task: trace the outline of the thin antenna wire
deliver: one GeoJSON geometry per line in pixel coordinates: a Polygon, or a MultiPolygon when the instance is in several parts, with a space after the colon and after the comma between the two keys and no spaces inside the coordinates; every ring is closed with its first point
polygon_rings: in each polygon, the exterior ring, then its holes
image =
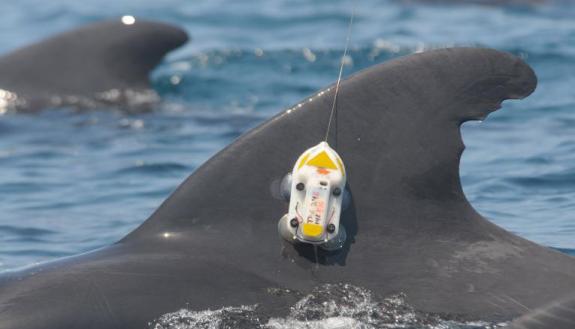
{"type": "Polygon", "coordinates": [[[346,58],[349,46],[351,36],[351,32],[355,14],[355,0],[351,0],[353,1],[352,6],[352,12],[350,18],[347,32],[346,41],[344,52],[341,58],[338,78],[336,83],[336,87],[332,107],[330,114],[325,136],[324,141],[327,142],[334,114],[336,108],[337,98],[343,71],[344,61],[346,58]]]}

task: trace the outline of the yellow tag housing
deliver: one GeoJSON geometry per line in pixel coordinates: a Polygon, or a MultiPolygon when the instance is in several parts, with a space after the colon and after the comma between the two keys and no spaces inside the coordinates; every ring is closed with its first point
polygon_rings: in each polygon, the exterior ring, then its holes
{"type": "Polygon", "coordinates": [[[323,227],[320,225],[315,224],[311,223],[304,223],[302,229],[303,234],[309,237],[320,237],[323,232],[323,227]]]}

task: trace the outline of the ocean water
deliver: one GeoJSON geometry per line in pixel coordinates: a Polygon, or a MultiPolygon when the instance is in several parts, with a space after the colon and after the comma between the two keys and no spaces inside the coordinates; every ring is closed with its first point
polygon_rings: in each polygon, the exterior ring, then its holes
{"type": "MultiPolygon", "coordinates": [[[[88,22],[128,15],[168,22],[185,27],[193,41],[168,56],[151,77],[155,89],[164,100],[150,112],[129,114],[119,109],[101,108],[80,112],[67,108],[55,108],[35,114],[4,113],[0,118],[0,271],[88,251],[112,243],[138,226],[191,173],[209,157],[249,129],[335,80],[353,0],[255,0],[249,1],[123,0],[25,0],[0,2],[0,54],[29,43],[88,22]]],[[[532,6],[489,6],[470,4],[426,5],[420,2],[356,0],[356,17],[345,75],[401,55],[455,45],[486,46],[508,51],[524,58],[535,70],[540,81],[536,92],[523,101],[505,101],[503,109],[490,115],[485,122],[466,123],[462,130],[466,146],[460,170],[466,195],[475,208],[500,226],[539,243],[575,255],[575,92],[575,6],[547,4],[532,6]]]]}

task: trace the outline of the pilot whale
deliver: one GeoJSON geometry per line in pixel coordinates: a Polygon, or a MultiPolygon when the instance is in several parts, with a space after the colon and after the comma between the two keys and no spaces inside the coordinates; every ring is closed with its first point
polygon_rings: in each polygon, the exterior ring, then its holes
{"type": "Polygon", "coordinates": [[[401,292],[418,311],[446,314],[464,320],[507,321],[575,291],[575,258],[525,240],[489,222],[474,210],[464,195],[459,176],[459,162],[464,148],[459,127],[465,121],[483,119],[508,99],[526,98],[536,88],[536,76],[530,67],[518,57],[497,50],[477,48],[449,48],[405,56],[358,72],[341,83],[334,125],[328,140],[345,162],[351,202],[340,218],[348,237],[341,251],[316,251],[310,245],[286,243],[277,233],[277,223],[289,205],[278,193],[278,185],[300,154],[323,139],[332,104],[334,87],[327,88],[307,98],[240,137],[196,170],[141,226],[113,245],[85,254],[0,275],[0,328],[34,329],[85,328],[143,328],[163,314],[185,308],[192,310],[218,309],[227,306],[256,305],[259,317],[284,317],[299,296],[273,291],[294,291],[305,293],[322,284],[346,283],[367,289],[382,298],[401,292]]]}
{"type": "Polygon", "coordinates": [[[131,16],[126,16],[121,19],[98,22],[68,31],[17,50],[0,57],[0,104],[4,103],[17,110],[31,111],[50,106],[92,106],[100,104],[116,104],[125,107],[144,105],[157,100],[157,95],[151,90],[148,75],[168,52],[186,43],[188,39],[187,33],[178,27],[158,22],[137,19],[131,16]]]}

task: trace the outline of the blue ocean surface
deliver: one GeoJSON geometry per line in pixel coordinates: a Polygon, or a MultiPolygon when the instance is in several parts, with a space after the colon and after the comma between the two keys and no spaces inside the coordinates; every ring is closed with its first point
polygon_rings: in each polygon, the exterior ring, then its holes
{"type": "MultiPolygon", "coordinates": [[[[192,37],[192,42],[170,54],[152,75],[153,86],[164,100],[149,113],[129,114],[119,109],[98,109],[80,112],[61,107],[34,114],[0,114],[0,271],[88,251],[115,242],[142,223],[183,180],[213,154],[256,125],[336,80],[353,0],[274,0],[230,1],[142,0],[24,0],[0,2],[0,54],[85,23],[126,15],[159,20],[183,26],[192,37]]],[[[503,109],[492,114],[483,122],[466,123],[462,130],[466,147],[460,172],[467,197],[478,211],[499,225],[526,238],[575,255],[575,92],[575,6],[544,4],[533,6],[494,6],[451,4],[429,5],[419,2],[356,0],[356,16],[345,75],[399,56],[447,46],[488,46],[520,55],[535,69],[540,83],[535,93],[523,101],[505,101],[503,109]]]]}

